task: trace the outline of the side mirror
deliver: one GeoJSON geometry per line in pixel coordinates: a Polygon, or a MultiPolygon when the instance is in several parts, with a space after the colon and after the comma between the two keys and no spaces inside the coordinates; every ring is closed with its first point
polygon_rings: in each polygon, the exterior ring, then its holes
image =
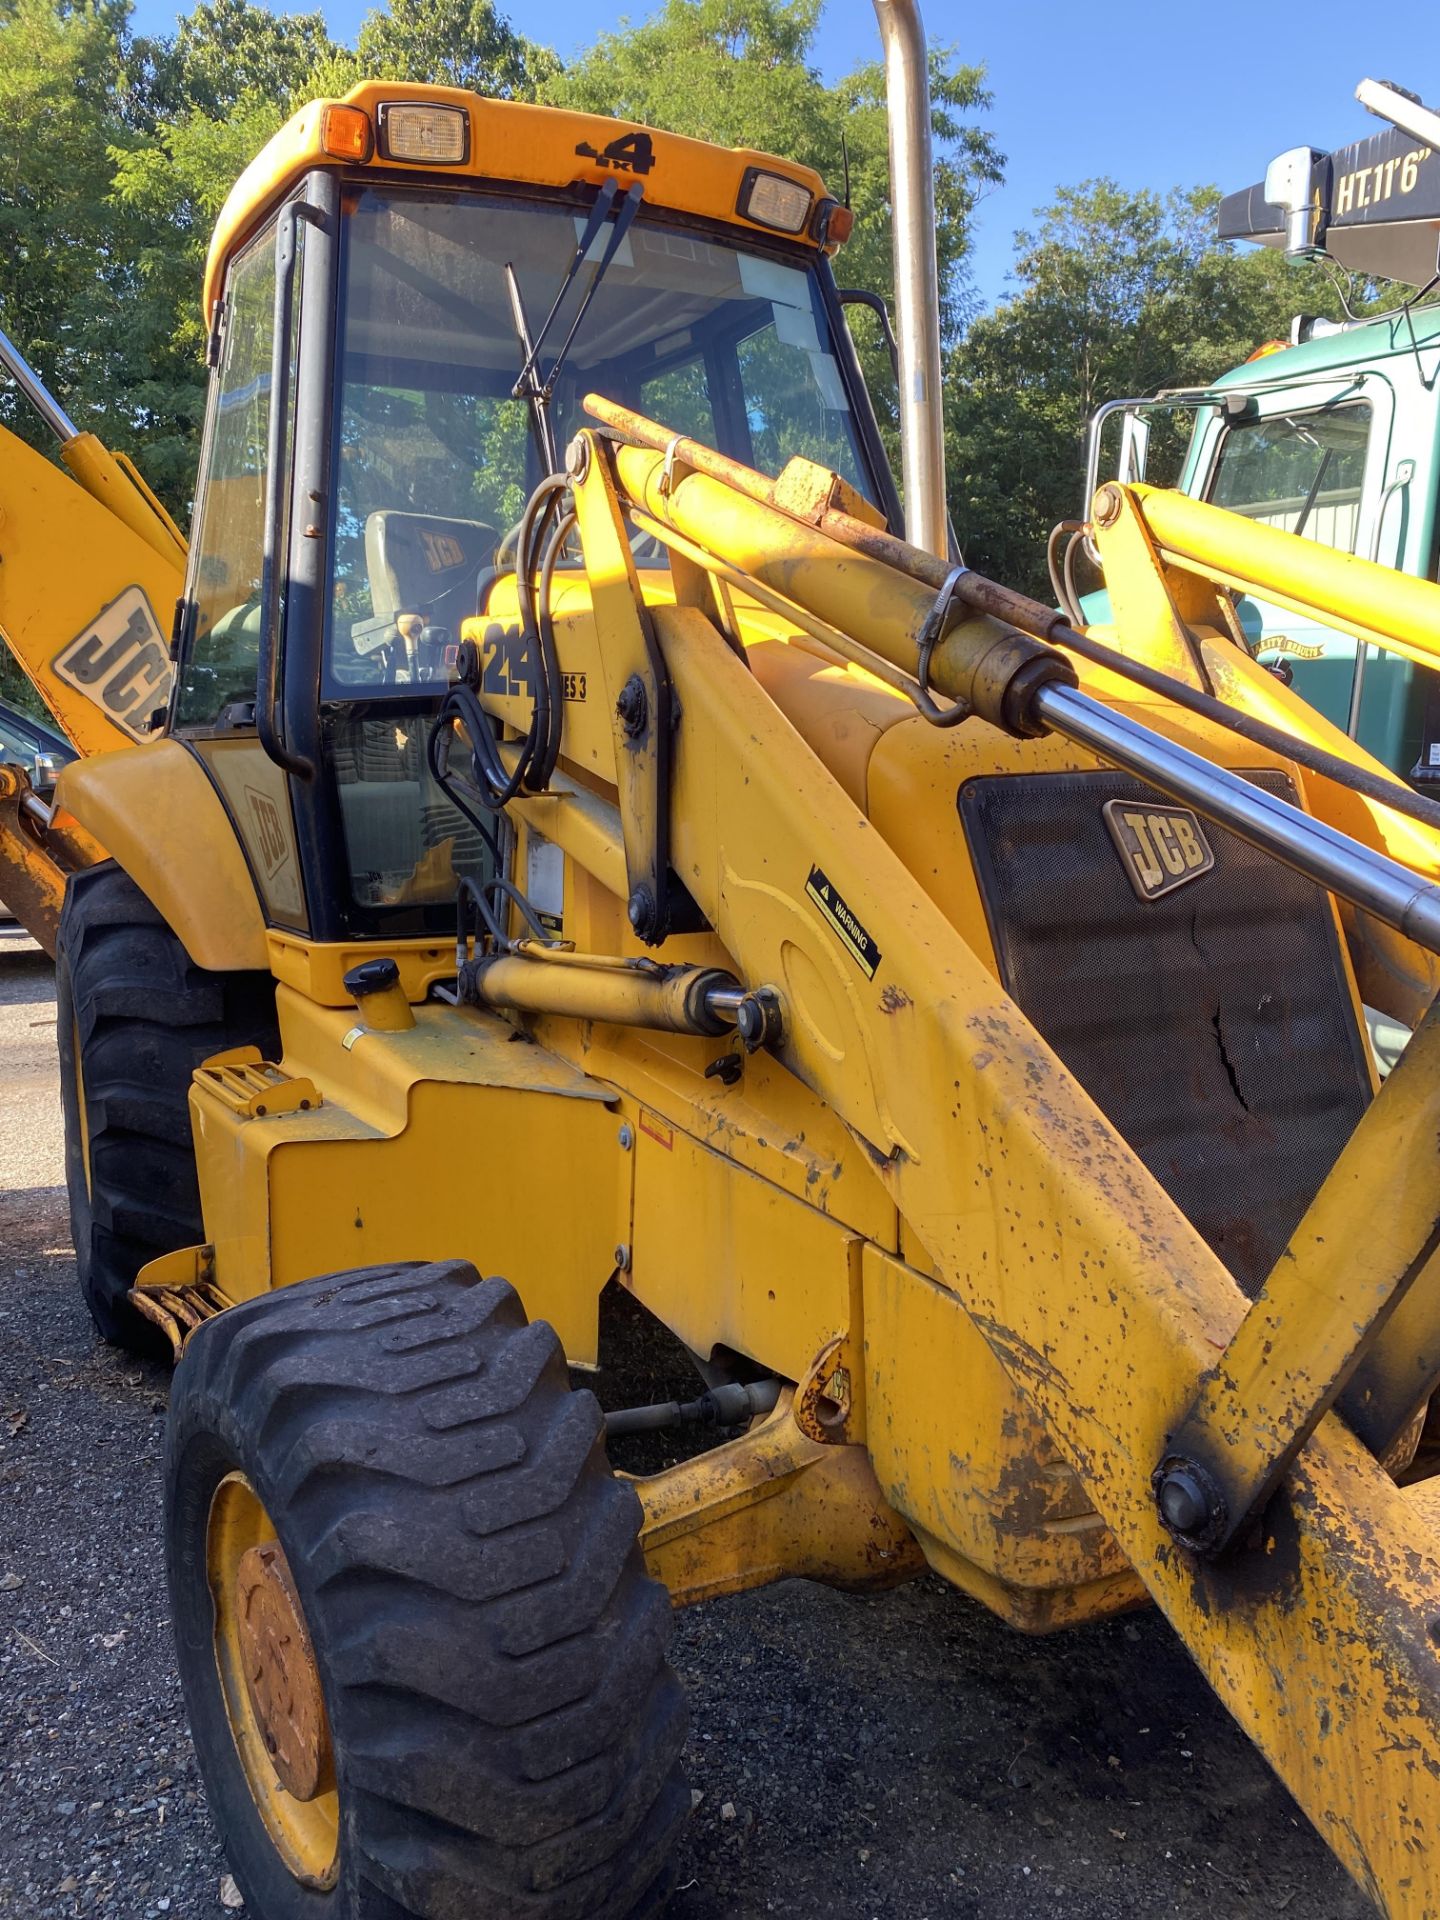
{"type": "Polygon", "coordinates": [[[848,288],[836,290],[838,299],[842,307],[856,305],[865,307],[876,315],[888,353],[892,370],[898,386],[899,382],[899,352],[888,305],[881,296],[866,289],[848,288]]]}
{"type": "Polygon", "coordinates": [[[1151,434],[1150,424],[1138,412],[1125,412],[1122,417],[1121,443],[1117,477],[1121,484],[1141,483],[1145,477],[1151,434]]]}

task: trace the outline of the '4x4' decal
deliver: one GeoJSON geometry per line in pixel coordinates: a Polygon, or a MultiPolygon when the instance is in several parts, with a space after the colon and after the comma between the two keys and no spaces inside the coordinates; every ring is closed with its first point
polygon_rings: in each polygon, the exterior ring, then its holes
{"type": "Polygon", "coordinates": [[[625,173],[647,175],[653,168],[655,161],[652,139],[648,133],[636,131],[627,133],[610,142],[601,152],[585,141],[575,147],[576,155],[594,160],[603,168],[625,173]]]}

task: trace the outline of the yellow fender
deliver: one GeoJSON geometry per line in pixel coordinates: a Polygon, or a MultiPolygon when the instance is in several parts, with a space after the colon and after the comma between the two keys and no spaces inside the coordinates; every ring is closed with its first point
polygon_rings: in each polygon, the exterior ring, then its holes
{"type": "Polygon", "coordinates": [[[197,966],[216,971],[268,969],[265,924],[256,889],[233,826],[216,791],[198,760],[178,740],[162,739],[146,745],[102,753],[63,768],[56,793],[57,816],[71,815],[106,848],[161,914],[197,966]]]}

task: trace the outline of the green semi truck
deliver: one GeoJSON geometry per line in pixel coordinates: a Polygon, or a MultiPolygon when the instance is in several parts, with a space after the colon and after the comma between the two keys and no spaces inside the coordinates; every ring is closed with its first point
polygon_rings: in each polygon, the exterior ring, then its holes
{"type": "MultiPolygon", "coordinates": [[[[1329,259],[1354,275],[1394,286],[1392,310],[1342,321],[1298,315],[1288,343],[1271,343],[1208,387],[1109,402],[1091,419],[1087,450],[1087,502],[1103,477],[1143,479],[1159,419],[1193,416],[1177,483],[1183,491],[1253,518],[1429,579],[1436,578],[1440,547],[1440,306],[1422,304],[1440,277],[1440,116],[1397,87],[1366,80],[1356,97],[1391,124],[1382,133],[1331,153],[1295,147],[1272,162],[1263,181],[1224,198],[1218,216],[1219,237],[1276,247],[1295,260],[1329,259]]],[[[1440,783],[1440,675],[1259,600],[1243,598],[1237,608],[1251,650],[1386,764],[1418,784],[1440,783]]],[[[1090,620],[1104,619],[1104,602],[1087,594],[1082,610],[1090,620]]],[[[1058,597],[1073,604],[1074,586],[1058,578],[1058,597]]]]}

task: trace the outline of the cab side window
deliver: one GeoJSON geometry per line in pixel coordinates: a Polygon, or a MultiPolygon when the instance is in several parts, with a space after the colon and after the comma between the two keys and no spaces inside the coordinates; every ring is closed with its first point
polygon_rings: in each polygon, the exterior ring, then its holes
{"type": "Polygon", "coordinates": [[[180,669],[176,708],[177,726],[212,726],[228,704],[255,698],[260,633],[267,448],[270,418],[275,277],[274,223],[234,261],[227,280],[220,365],[213,387],[189,592],[193,600],[190,643],[180,669]]]}

